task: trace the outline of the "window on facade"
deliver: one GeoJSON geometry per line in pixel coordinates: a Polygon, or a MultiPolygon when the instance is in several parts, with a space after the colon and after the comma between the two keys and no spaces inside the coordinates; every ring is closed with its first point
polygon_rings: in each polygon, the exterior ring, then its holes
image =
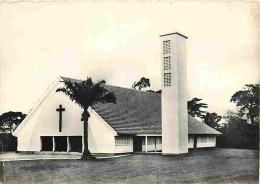
{"type": "Polygon", "coordinates": [[[215,141],[215,137],[210,136],[206,137],[208,138],[207,141],[210,142],[214,142],[215,141]]]}
{"type": "MultiPolygon", "coordinates": [[[[154,144],[154,138],[153,137],[149,137],[148,135],[147,140],[147,145],[151,145],[154,144]]],[[[142,145],[145,145],[146,143],[146,139],[144,138],[142,142],[142,145]]]]}
{"type": "Polygon", "coordinates": [[[148,138],[147,143],[147,145],[154,145],[155,143],[155,137],[146,137],[148,138]]]}
{"type": "Polygon", "coordinates": [[[170,70],[171,68],[171,58],[169,55],[168,57],[164,57],[164,70],[170,70]]]}
{"type": "Polygon", "coordinates": [[[198,137],[198,142],[202,143],[206,143],[208,141],[207,137],[198,137]]]}
{"type": "MultiPolygon", "coordinates": [[[[158,144],[162,144],[162,137],[152,137],[148,136],[147,139],[147,145],[155,145],[155,142],[158,146],[158,144]]],[[[145,137],[142,142],[142,145],[145,145],[145,137]]]]}
{"type": "Polygon", "coordinates": [[[193,137],[189,137],[188,140],[189,143],[193,143],[193,137]]]}
{"type": "Polygon", "coordinates": [[[165,73],[164,76],[164,87],[171,86],[171,73],[165,73]]]}
{"type": "Polygon", "coordinates": [[[130,145],[130,137],[115,137],[115,146],[126,146],[130,145]]]}
{"type": "Polygon", "coordinates": [[[168,41],[163,41],[163,54],[167,54],[170,53],[170,40],[166,40],[168,41]]]}
{"type": "Polygon", "coordinates": [[[162,137],[157,137],[156,140],[156,144],[162,144],[162,137]]]}

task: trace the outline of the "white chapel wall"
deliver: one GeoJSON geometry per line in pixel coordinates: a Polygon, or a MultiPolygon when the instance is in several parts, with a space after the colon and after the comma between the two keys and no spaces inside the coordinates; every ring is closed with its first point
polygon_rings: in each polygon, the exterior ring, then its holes
{"type": "MultiPolygon", "coordinates": [[[[50,95],[48,95],[39,105],[35,107],[35,108],[31,114],[29,114],[21,125],[19,125],[23,127],[18,127],[19,131],[17,134],[17,138],[18,143],[17,150],[20,151],[38,151],[40,150],[39,146],[40,146],[39,140],[36,138],[37,139],[32,139],[32,137],[35,127],[37,127],[37,122],[38,124],[39,117],[42,111],[42,110],[47,102],[50,95]]],[[[54,85],[52,89],[50,89],[50,94],[52,94],[55,89],[57,86],[58,85],[54,85]]]]}
{"type": "Polygon", "coordinates": [[[88,121],[89,122],[88,135],[88,139],[89,149],[91,153],[114,153],[115,151],[115,137],[117,134],[95,111],[91,108],[89,108],[90,117],[88,121]]]}
{"type": "Polygon", "coordinates": [[[41,151],[41,143],[40,136],[83,136],[83,125],[81,119],[82,109],[80,109],[78,105],[71,101],[67,96],[62,93],[57,93],[56,91],[57,87],[60,87],[64,84],[60,83],[58,86],[53,88],[52,91],[45,100],[36,110],[31,116],[18,134],[18,151],[41,151]],[[58,109],[60,104],[66,110],[62,114],[62,130],[63,131],[59,132],[59,112],[56,111],[57,107],[58,109]]]}
{"type": "MultiPolygon", "coordinates": [[[[18,139],[18,151],[41,151],[41,136],[83,136],[83,123],[81,120],[81,115],[83,111],[80,107],[69,99],[65,94],[56,92],[56,88],[64,86],[60,83],[53,87],[46,98],[41,103],[30,116],[25,123],[17,135],[18,139]],[[60,104],[66,110],[62,114],[62,130],[63,131],[59,132],[59,114],[56,110],[59,106],[60,104]]],[[[131,144],[128,146],[119,147],[115,147],[115,137],[117,134],[99,115],[92,110],[90,113],[91,115],[89,119],[89,146],[90,152],[95,153],[114,153],[133,152],[133,142],[131,137],[131,144]]]]}
{"type": "Polygon", "coordinates": [[[34,113],[27,121],[24,125],[19,134],[17,138],[18,145],[17,146],[17,151],[38,151],[38,149],[32,150],[28,147],[30,147],[31,138],[32,138],[33,131],[32,131],[33,129],[36,125],[37,120],[40,114],[40,112],[42,108],[40,108],[40,110],[34,113]]]}
{"type": "Polygon", "coordinates": [[[91,108],[89,108],[90,117],[89,120],[89,132],[88,139],[89,149],[91,153],[124,153],[133,152],[133,139],[134,138],[130,137],[130,144],[128,145],[120,146],[116,146],[115,143],[115,136],[118,136],[117,132],[106,122],[91,108]]]}

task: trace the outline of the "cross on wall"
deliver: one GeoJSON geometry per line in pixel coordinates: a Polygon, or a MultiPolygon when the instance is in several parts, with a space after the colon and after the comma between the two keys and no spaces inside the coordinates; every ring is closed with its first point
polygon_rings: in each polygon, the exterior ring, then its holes
{"type": "Polygon", "coordinates": [[[59,108],[55,110],[59,112],[59,132],[63,131],[62,130],[62,112],[65,111],[65,108],[62,108],[62,105],[59,105],[59,108]]]}

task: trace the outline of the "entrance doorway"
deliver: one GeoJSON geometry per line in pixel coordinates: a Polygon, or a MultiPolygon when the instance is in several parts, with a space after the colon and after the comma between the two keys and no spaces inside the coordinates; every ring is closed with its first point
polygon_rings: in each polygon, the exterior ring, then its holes
{"type": "Polygon", "coordinates": [[[42,146],[41,151],[53,151],[53,138],[50,136],[41,136],[41,140],[42,146]]]}
{"type": "Polygon", "coordinates": [[[133,137],[133,151],[136,152],[142,152],[142,147],[143,137],[137,136],[135,137],[133,137]]]}
{"type": "Polygon", "coordinates": [[[67,137],[65,136],[58,136],[54,137],[55,139],[55,152],[66,152],[67,150],[67,137]]]}
{"type": "Polygon", "coordinates": [[[40,136],[41,142],[41,151],[45,151],[60,152],[77,152],[82,153],[82,144],[83,146],[82,136],[40,136]]]}
{"type": "Polygon", "coordinates": [[[70,152],[80,152],[81,154],[82,150],[82,136],[71,136],[69,137],[70,149],[71,147],[70,152]]]}

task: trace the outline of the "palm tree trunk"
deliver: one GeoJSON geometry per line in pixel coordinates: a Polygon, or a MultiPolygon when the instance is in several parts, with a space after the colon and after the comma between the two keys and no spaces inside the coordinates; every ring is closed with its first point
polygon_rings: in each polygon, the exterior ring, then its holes
{"type": "Polygon", "coordinates": [[[84,147],[83,154],[81,159],[95,159],[95,157],[91,155],[91,154],[88,147],[88,119],[90,115],[89,115],[88,111],[87,113],[85,112],[82,113],[89,116],[88,117],[83,117],[83,125],[84,141],[84,147]]]}

